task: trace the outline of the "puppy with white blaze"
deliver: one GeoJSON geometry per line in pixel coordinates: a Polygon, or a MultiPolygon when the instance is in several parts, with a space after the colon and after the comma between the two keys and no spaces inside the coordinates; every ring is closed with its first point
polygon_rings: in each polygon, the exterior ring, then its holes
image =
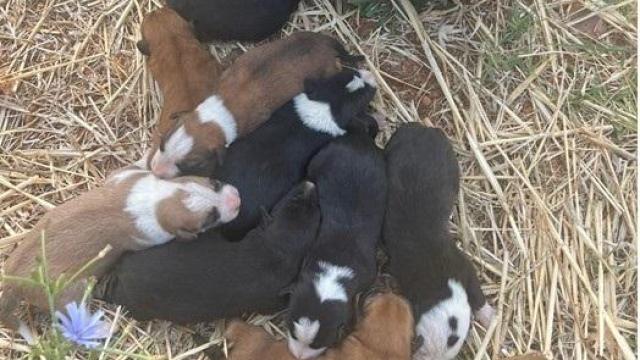
{"type": "Polygon", "coordinates": [[[328,78],[317,80],[307,79],[304,83],[304,91],[274,113],[268,121],[253,132],[233,143],[227,151],[226,160],[219,168],[216,174],[216,178],[235,186],[243,196],[239,216],[219,229],[228,240],[235,241],[239,240],[260,221],[261,208],[269,209],[293,186],[304,178],[307,164],[315,153],[334,138],[346,133],[353,122],[365,120],[361,113],[366,110],[376,91],[376,85],[368,71],[345,70],[328,78]]]}
{"type": "Polygon", "coordinates": [[[318,153],[312,160],[308,168],[308,177],[317,184],[322,220],[317,240],[309,252],[297,283],[293,289],[289,306],[289,332],[288,345],[292,354],[299,359],[308,359],[319,355],[346,335],[351,324],[354,295],[370,286],[376,275],[376,246],[380,238],[386,199],[386,179],[383,155],[367,132],[354,132],[333,141],[318,153]]]}
{"type": "MultiPolygon", "coordinates": [[[[55,309],[60,309],[69,302],[82,300],[85,291],[87,277],[103,275],[124,253],[139,251],[169,242],[175,238],[182,240],[193,240],[198,233],[232,220],[238,213],[240,199],[235,188],[219,181],[201,177],[180,177],[170,180],[159,179],[145,168],[146,160],[142,159],[138,163],[119,170],[109,177],[104,186],[89,191],[50,210],[43,217],[10,254],[3,267],[4,275],[27,278],[36,270],[44,236],[47,261],[47,275],[50,281],[54,281],[63,274],[70,276],[83,269],[86,263],[97,256],[108,244],[112,249],[86,269],[55,298],[55,309]]],[[[0,323],[12,329],[20,329],[26,339],[30,338],[29,332],[16,313],[20,302],[24,301],[42,310],[49,309],[50,303],[44,289],[21,282],[5,282],[0,300],[0,323]]]]}
{"type": "Polygon", "coordinates": [[[254,47],[239,57],[222,74],[216,82],[212,93],[191,111],[179,113],[174,116],[175,126],[161,136],[158,147],[151,158],[151,168],[155,175],[164,178],[170,178],[180,175],[199,175],[214,176],[218,168],[223,161],[226,148],[238,139],[248,135],[269,119],[274,112],[304,90],[304,80],[309,79],[318,79],[332,76],[340,72],[344,65],[354,66],[362,57],[349,54],[340,42],[330,36],[309,32],[297,32],[287,37],[254,47]]]}
{"type": "Polygon", "coordinates": [[[416,322],[416,333],[418,348],[414,355],[414,360],[446,360],[454,358],[461,349],[469,331],[472,313],[483,326],[488,326],[494,318],[494,309],[487,303],[472,264],[450,238],[448,223],[459,188],[459,170],[457,161],[451,145],[441,130],[412,123],[401,126],[392,137],[385,150],[389,186],[388,191],[388,202],[383,232],[383,244],[389,256],[389,272],[395,277],[402,292],[412,305],[416,322]]]}

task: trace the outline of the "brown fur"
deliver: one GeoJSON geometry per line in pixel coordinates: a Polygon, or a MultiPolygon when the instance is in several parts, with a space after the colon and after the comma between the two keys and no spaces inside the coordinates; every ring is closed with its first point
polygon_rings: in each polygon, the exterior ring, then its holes
{"type": "Polygon", "coordinates": [[[196,38],[189,23],[168,7],[164,7],[149,13],[144,18],[141,29],[143,39],[141,45],[149,55],[147,65],[152,76],[158,83],[164,99],[156,133],[154,137],[154,151],[159,143],[160,135],[166,134],[172,130],[175,124],[172,115],[179,112],[192,110],[209,95],[213,92],[215,82],[223,71],[223,67],[196,38]]]}
{"type": "MultiPolygon", "coordinates": [[[[310,32],[299,32],[285,38],[253,48],[238,58],[222,75],[216,85],[213,93],[222,98],[225,105],[235,118],[239,137],[252,131],[268,119],[273,112],[302,91],[305,78],[319,78],[331,76],[340,71],[341,67],[339,59],[341,55],[336,47],[336,40],[324,35],[310,32]]],[[[187,112],[180,117],[185,126],[187,133],[194,137],[195,143],[191,153],[199,153],[221,148],[225,145],[225,140],[220,128],[213,123],[201,124],[195,112],[187,112]],[[218,133],[217,137],[212,135],[218,133]]]]}
{"type": "MultiPolygon", "coordinates": [[[[135,242],[134,237],[144,237],[136,228],[130,215],[124,211],[129,191],[139,179],[150,174],[149,172],[136,172],[118,182],[114,180],[114,175],[127,170],[139,170],[134,165],[114,173],[103,187],[92,190],[49,211],[24,238],[10,255],[4,266],[4,274],[16,277],[28,277],[37,268],[37,260],[41,255],[41,236],[45,239],[46,262],[50,279],[55,280],[63,273],[68,277],[73,275],[108,245],[113,247],[107,254],[84,273],[60,295],[55,306],[59,308],[69,302],[81,300],[85,286],[84,279],[90,276],[101,276],[126,251],[140,250],[145,247],[135,242]]],[[[41,309],[47,309],[48,305],[44,290],[13,281],[4,281],[3,286],[3,293],[0,299],[0,322],[12,329],[16,330],[20,322],[14,313],[20,301],[23,300],[41,309]]],[[[202,226],[206,214],[194,214],[187,209],[182,202],[184,192],[178,191],[160,202],[155,215],[165,231],[175,235],[180,230],[192,231],[196,226],[202,226]]],[[[173,180],[177,182],[196,181],[204,183],[209,180],[190,177],[184,177],[173,180]]]]}
{"type": "MultiPolygon", "coordinates": [[[[337,347],[329,350],[318,358],[325,360],[409,360],[411,355],[411,342],[413,335],[413,318],[410,307],[406,300],[396,295],[390,293],[376,294],[368,300],[365,306],[365,315],[361,322],[357,324],[355,331],[351,334],[337,347]]],[[[253,359],[270,360],[296,360],[288,351],[286,340],[277,341],[261,328],[238,321],[233,321],[228,328],[224,336],[231,342],[230,360],[249,360],[253,359]]]]}

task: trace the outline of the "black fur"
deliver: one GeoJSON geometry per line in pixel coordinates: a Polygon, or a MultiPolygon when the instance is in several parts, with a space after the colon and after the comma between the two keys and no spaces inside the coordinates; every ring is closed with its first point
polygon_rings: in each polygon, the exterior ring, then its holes
{"type": "MultiPolygon", "coordinates": [[[[258,224],[261,208],[269,209],[295,184],[303,179],[306,166],[313,155],[333,138],[329,134],[316,131],[304,126],[294,108],[292,100],[270,116],[270,120],[248,135],[235,141],[229,148],[225,157],[225,162],[218,168],[215,177],[235,186],[241,195],[241,207],[238,217],[220,228],[227,239],[234,241],[240,240],[247,232],[258,224]]],[[[345,129],[349,129],[353,118],[359,113],[365,110],[375,94],[375,88],[368,86],[349,94],[344,88],[357,72],[350,70],[345,70],[331,78],[305,82],[305,91],[310,99],[329,103],[337,125],[345,129]]],[[[370,124],[371,120],[365,115],[360,115],[361,122],[370,124]]]]}
{"type": "Polygon", "coordinates": [[[279,30],[288,20],[291,14],[297,7],[300,0],[168,0],[167,5],[175,10],[188,21],[192,23],[200,41],[257,41],[265,39],[279,30]]]}
{"type": "MultiPolygon", "coordinates": [[[[389,254],[389,271],[396,279],[402,292],[413,305],[416,321],[420,320],[420,315],[451,295],[447,282],[450,278],[458,280],[466,290],[472,310],[477,311],[486,302],[472,264],[450,238],[448,223],[459,188],[459,168],[452,146],[440,129],[424,127],[416,122],[401,126],[391,138],[385,150],[389,185],[388,192],[388,202],[383,233],[383,244],[389,254]]],[[[457,328],[457,318],[448,321],[452,329],[457,328]]]]}
{"type": "Polygon", "coordinates": [[[320,218],[316,188],[307,182],[299,185],[289,192],[274,208],[272,218],[265,219],[265,223],[253,230],[240,242],[228,242],[221,239],[200,239],[193,243],[174,242],[125,256],[115,268],[98,286],[97,297],[113,303],[124,305],[137,320],[163,319],[181,323],[192,323],[239,316],[246,312],[272,312],[281,310],[287,303],[282,291],[295,280],[305,253],[316,238],[320,218]]]}
{"type": "Polygon", "coordinates": [[[289,308],[289,326],[293,335],[293,322],[304,316],[312,321],[319,320],[320,328],[311,347],[317,349],[335,344],[346,332],[353,315],[353,302],[355,294],[368,288],[376,278],[376,247],[380,238],[386,200],[386,180],[384,159],[381,151],[377,148],[369,134],[362,132],[355,132],[335,140],[328,145],[313,158],[308,168],[308,177],[317,183],[322,219],[317,241],[310,251],[298,282],[293,290],[289,308]],[[312,283],[319,271],[319,260],[352,269],[355,277],[340,281],[346,291],[348,299],[346,303],[338,301],[326,301],[321,303],[312,283]]]}

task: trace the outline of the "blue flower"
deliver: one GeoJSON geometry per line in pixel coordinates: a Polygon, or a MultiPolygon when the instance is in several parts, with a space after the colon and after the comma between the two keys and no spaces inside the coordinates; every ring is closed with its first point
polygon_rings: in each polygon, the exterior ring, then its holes
{"type": "Polygon", "coordinates": [[[102,339],[106,338],[109,334],[109,324],[101,319],[105,312],[99,311],[92,315],[83,302],[79,306],[75,301],[66,305],[67,316],[57,310],[55,314],[59,322],[56,326],[61,330],[63,336],[71,342],[91,348],[97,347],[102,339]]]}

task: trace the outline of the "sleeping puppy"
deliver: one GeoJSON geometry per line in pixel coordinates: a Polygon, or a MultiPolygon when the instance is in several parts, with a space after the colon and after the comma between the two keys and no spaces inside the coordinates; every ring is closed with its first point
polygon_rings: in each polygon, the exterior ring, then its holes
{"type": "Polygon", "coordinates": [[[187,246],[171,246],[178,242],[150,249],[142,256],[132,254],[124,257],[111,273],[106,276],[98,286],[96,296],[110,302],[125,306],[134,318],[142,320],[161,319],[182,323],[192,323],[239,316],[246,312],[274,312],[282,309],[286,304],[284,289],[294,281],[297,275],[304,255],[316,237],[320,217],[315,186],[309,182],[304,182],[294,188],[275,206],[271,217],[265,218],[263,224],[253,230],[241,242],[227,242],[219,235],[197,240],[187,246]]]}
{"type": "Polygon", "coordinates": [[[309,252],[297,283],[293,288],[289,306],[289,349],[296,358],[305,359],[318,356],[328,347],[337,343],[345,332],[352,317],[352,302],[354,295],[368,287],[376,276],[376,247],[380,238],[386,199],[386,180],[384,159],[381,151],[376,147],[372,138],[367,133],[351,133],[335,140],[322,149],[312,160],[308,168],[308,178],[317,183],[322,219],[317,241],[309,252]]]}
{"type": "Polygon", "coordinates": [[[351,56],[337,40],[325,35],[308,32],[297,32],[290,36],[252,49],[241,56],[224,72],[217,83],[213,93],[193,110],[176,116],[176,126],[162,135],[159,147],[152,157],[151,162],[152,171],[159,177],[170,178],[182,174],[203,175],[212,176],[223,158],[225,147],[234,142],[238,138],[248,134],[270,118],[273,112],[304,90],[304,80],[324,78],[334,75],[340,71],[342,63],[353,64],[357,57],[351,56]]]}
{"type": "Polygon", "coordinates": [[[206,42],[215,40],[222,41],[260,41],[273,34],[280,29],[289,18],[290,14],[296,9],[300,0],[168,0],[167,5],[171,7],[192,23],[200,40],[206,42]]]}
{"type": "Polygon", "coordinates": [[[401,126],[390,140],[385,150],[389,182],[388,203],[384,226],[383,241],[389,256],[389,272],[397,279],[400,289],[412,304],[416,321],[416,336],[421,337],[422,344],[413,359],[453,359],[461,348],[469,331],[472,310],[483,326],[488,326],[494,315],[494,309],[487,303],[472,264],[450,238],[448,223],[459,188],[459,168],[451,145],[441,130],[412,123],[401,126]]]}
{"type": "MultiPolygon", "coordinates": [[[[411,356],[411,342],[413,335],[413,318],[410,306],[406,300],[389,292],[374,295],[366,300],[364,308],[364,317],[356,326],[353,333],[335,348],[328,349],[325,354],[318,357],[319,360],[409,360],[411,356]]],[[[237,320],[230,323],[225,332],[225,337],[231,345],[228,360],[296,360],[289,352],[285,341],[277,341],[260,327],[250,325],[237,320]]]]}
{"type": "MultiPolygon", "coordinates": [[[[57,300],[56,306],[60,307],[72,301],[80,301],[84,292],[85,285],[83,280],[91,276],[101,276],[124,252],[140,250],[165,243],[176,237],[187,240],[194,239],[197,233],[233,219],[238,214],[239,200],[237,189],[216,180],[194,177],[180,177],[170,181],[159,179],[143,168],[145,163],[143,159],[137,164],[117,172],[110,177],[104,186],[90,191],[49,211],[36,225],[10,255],[4,266],[5,275],[17,277],[28,277],[37,267],[36,259],[41,255],[41,237],[44,235],[48,273],[53,281],[63,274],[72,276],[109,244],[113,248],[66,289],[57,300]]],[[[3,293],[0,303],[0,322],[15,330],[22,324],[14,313],[21,299],[42,309],[48,309],[47,297],[42,289],[15,282],[3,282],[3,293]]]]}
{"type": "Polygon", "coordinates": [[[233,241],[240,240],[247,232],[258,224],[262,208],[269,209],[295,184],[303,179],[308,162],[315,153],[332,139],[343,134],[352,126],[354,121],[371,123],[370,116],[359,114],[364,111],[376,92],[375,84],[367,71],[344,70],[328,79],[305,81],[305,91],[275,112],[268,121],[252,133],[232,144],[227,152],[226,159],[216,173],[216,178],[234,185],[242,195],[242,203],[239,215],[236,219],[220,228],[226,238],[233,241]]]}
{"type": "Polygon", "coordinates": [[[215,82],[219,77],[223,70],[222,66],[195,37],[190,25],[174,11],[165,7],[156,10],[145,15],[141,28],[142,38],[137,44],[138,49],[147,56],[147,66],[153,78],[157,81],[163,96],[163,104],[153,141],[152,154],[157,150],[160,140],[160,134],[165,134],[175,127],[175,121],[174,114],[190,110],[194,108],[213,92],[215,82]]]}

